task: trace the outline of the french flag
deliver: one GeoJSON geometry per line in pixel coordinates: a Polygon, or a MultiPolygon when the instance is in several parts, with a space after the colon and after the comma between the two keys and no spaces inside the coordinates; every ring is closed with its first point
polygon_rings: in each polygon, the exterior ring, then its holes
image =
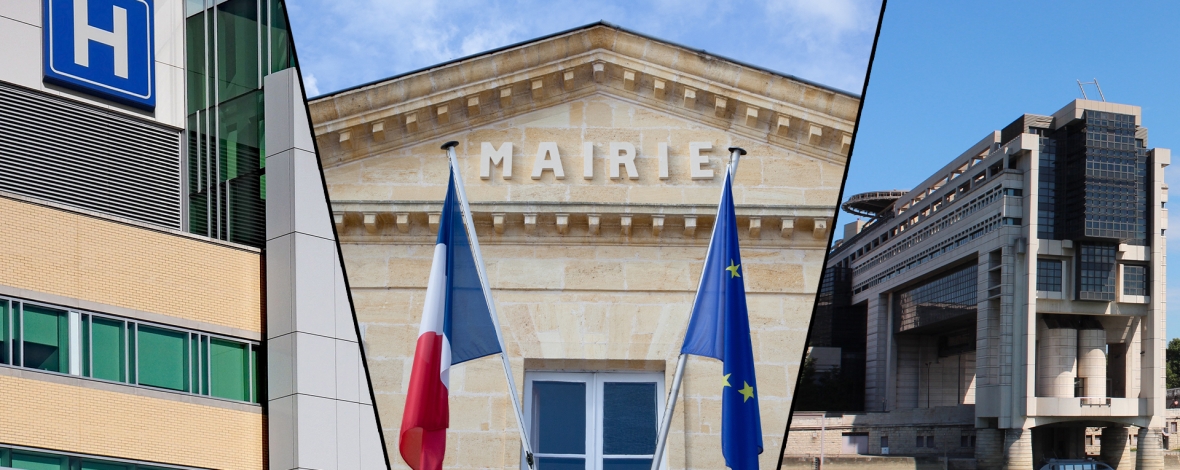
{"type": "Polygon", "coordinates": [[[429,277],[422,317],[399,437],[399,449],[403,459],[413,470],[434,470],[442,468],[446,444],[446,430],[449,425],[448,395],[449,373],[452,366],[470,360],[501,352],[502,348],[488,306],[468,235],[456,190],[456,179],[452,167],[439,225],[439,230],[429,277]]]}

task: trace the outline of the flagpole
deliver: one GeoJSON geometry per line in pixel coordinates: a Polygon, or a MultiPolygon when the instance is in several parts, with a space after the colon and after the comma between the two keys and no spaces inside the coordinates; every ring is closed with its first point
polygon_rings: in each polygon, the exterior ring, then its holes
{"type": "MultiPolygon", "coordinates": [[[[659,470],[661,466],[671,422],[678,396],[686,363],[687,355],[681,353],[678,358],[676,371],[668,398],[666,402],[666,408],[660,424],[660,428],[652,463],[651,470],[659,470]]],[[[731,178],[735,173],[741,155],[748,153],[739,147],[730,147],[731,156],[730,161],[727,165],[727,178],[731,178]]],[[[709,255],[713,247],[712,240],[718,225],[715,219],[713,226],[706,254],[705,260],[709,260],[709,255]]],[[[698,286],[698,293],[703,284],[705,276],[703,271],[698,286]]],[[[723,184],[723,191],[721,195],[721,200],[725,197],[723,184]]],[[[720,201],[718,206],[720,214],[720,201]]]]}
{"type": "Polygon", "coordinates": [[[475,231],[475,227],[466,196],[462,177],[458,165],[454,147],[458,145],[458,141],[450,141],[441,146],[447,153],[450,167],[456,181],[455,185],[470,242],[473,250],[477,271],[501,350],[500,354],[518,424],[518,428],[526,456],[526,463],[530,469],[535,467],[533,453],[524,424],[524,418],[509,360],[507,356],[498,320],[498,316],[484,268],[484,264],[475,231]]]}

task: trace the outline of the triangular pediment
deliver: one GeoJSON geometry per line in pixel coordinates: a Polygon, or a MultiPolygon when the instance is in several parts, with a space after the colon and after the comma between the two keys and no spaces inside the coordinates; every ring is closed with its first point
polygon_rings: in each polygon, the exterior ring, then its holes
{"type": "Polygon", "coordinates": [[[595,24],[317,98],[309,103],[320,150],[327,168],[385,152],[434,142],[446,136],[549,110],[559,110],[592,95],[620,100],[657,115],[681,119],[684,124],[728,132],[736,137],[794,151],[806,157],[843,165],[849,148],[859,98],[830,88],[739,63],[604,24],[595,24]]]}

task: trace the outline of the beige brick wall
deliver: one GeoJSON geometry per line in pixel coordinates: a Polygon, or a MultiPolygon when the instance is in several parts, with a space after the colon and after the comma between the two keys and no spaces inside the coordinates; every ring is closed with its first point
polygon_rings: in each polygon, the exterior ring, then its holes
{"type": "Polygon", "coordinates": [[[261,254],[243,250],[12,199],[0,198],[0,271],[0,283],[7,286],[259,332],[262,326],[261,254]]]}
{"type": "Polygon", "coordinates": [[[205,468],[254,470],[264,468],[264,419],[262,414],[55,383],[0,375],[0,443],[205,468]]]}

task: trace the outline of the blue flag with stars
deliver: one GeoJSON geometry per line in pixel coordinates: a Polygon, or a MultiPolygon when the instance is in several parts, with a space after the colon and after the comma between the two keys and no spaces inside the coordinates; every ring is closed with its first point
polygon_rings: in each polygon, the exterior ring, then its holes
{"type": "Polygon", "coordinates": [[[738,239],[738,234],[731,189],[732,171],[727,174],[701,281],[681,353],[717,358],[723,362],[723,377],[718,377],[718,384],[722,389],[722,419],[721,442],[726,466],[734,470],[758,470],[758,456],[763,450],[762,437],[755,372],[738,239]]]}

